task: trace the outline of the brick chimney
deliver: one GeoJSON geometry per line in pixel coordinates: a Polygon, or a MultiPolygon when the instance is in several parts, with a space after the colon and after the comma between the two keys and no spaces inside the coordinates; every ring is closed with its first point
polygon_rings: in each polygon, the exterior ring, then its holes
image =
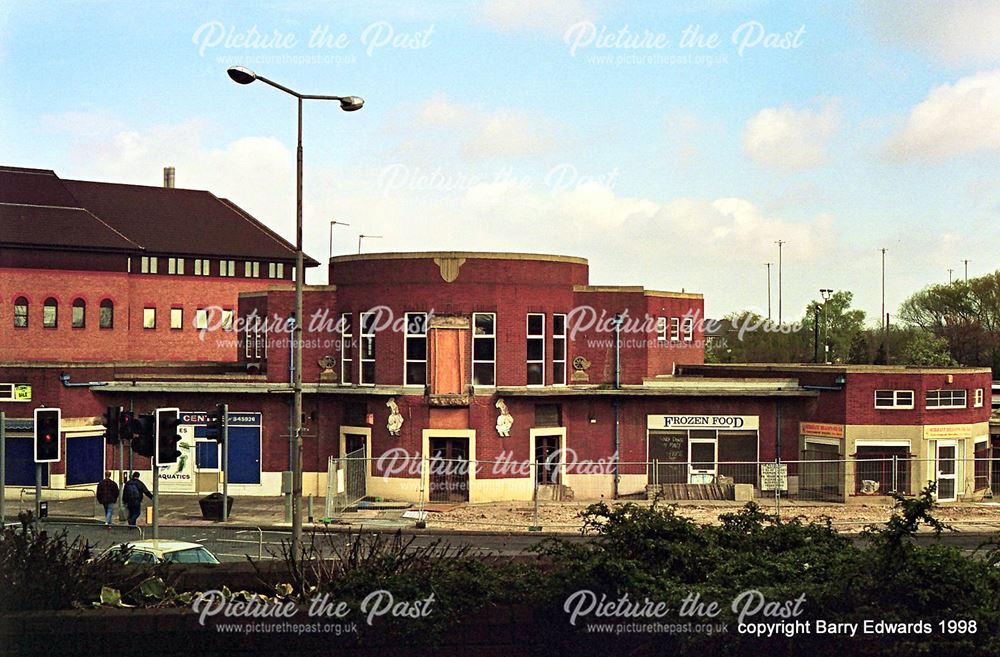
{"type": "Polygon", "coordinates": [[[175,187],[175,168],[172,166],[168,166],[163,168],[163,184],[164,188],[171,189],[175,187]]]}

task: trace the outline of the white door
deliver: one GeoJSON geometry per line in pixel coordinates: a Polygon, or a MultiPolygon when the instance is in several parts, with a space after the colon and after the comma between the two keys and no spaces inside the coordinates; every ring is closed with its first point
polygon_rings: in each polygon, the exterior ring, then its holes
{"type": "Polygon", "coordinates": [[[716,440],[692,439],[689,443],[689,484],[707,484],[716,482],[717,467],[716,460],[716,440]]]}
{"type": "Polygon", "coordinates": [[[936,473],[937,488],[936,496],[939,501],[955,501],[957,496],[957,444],[953,441],[938,441],[937,446],[936,473]]]}

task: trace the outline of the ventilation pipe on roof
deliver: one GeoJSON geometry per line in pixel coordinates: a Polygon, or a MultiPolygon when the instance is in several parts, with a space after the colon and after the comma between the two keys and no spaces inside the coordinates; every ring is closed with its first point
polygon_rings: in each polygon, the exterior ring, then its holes
{"type": "Polygon", "coordinates": [[[173,189],[175,186],[175,168],[172,166],[168,166],[163,168],[163,187],[169,189],[173,189]]]}

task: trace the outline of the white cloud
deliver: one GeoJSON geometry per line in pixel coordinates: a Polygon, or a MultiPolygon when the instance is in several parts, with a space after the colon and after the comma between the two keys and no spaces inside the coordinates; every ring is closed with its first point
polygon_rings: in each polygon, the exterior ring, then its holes
{"type": "Polygon", "coordinates": [[[1000,71],[989,71],[962,78],[953,84],[945,84],[933,89],[926,98],[912,109],[904,127],[887,142],[884,155],[895,160],[939,160],[966,153],[985,150],[1000,151],[1000,71]]]}
{"type": "Polygon", "coordinates": [[[884,43],[908,48],[928,55],[937,61],[951,66],[990,65],[1000,62],[1000,5],[994,0],[950,0],[946,2],[931,0],[909,2],[902,6],[894,0],[869,0],[861,5],[863,15],[877,38],[884,43]]]}
{"type": "Polygon", "coordinates": [[[488,0],[480,6],[479,21],[501,32],[529,31],[561,34],[570,26],[583,21],[594,21],[595,13],[590,4],[584,0],[488,0]]]}
{"type": "Polygon", "coordinates": [[[487,110],[479,106],[457,103],[442,95],[436,95],[414,106],[408,104],[398,113],[394,131],[403,137],[399,151],[412,154],[433,153],[437,159],[443,148],[451,147],[466,160],[473,161],[497,158],[511,158],[543,155],[551,151],[559,140],[554,127],[542,118],[519,109],[487,110]]]}
{"type": "Polygon", "coordinates": [[[746,155],[765,165],[780,169],[793,170],[814,167],[825,160],[827,143],[838,127],[839,113],[835,103],[828,103],[820,110],[799,109],[787,106],[763,109],[748,121],[743,134],[743,148],[746,155]]]}

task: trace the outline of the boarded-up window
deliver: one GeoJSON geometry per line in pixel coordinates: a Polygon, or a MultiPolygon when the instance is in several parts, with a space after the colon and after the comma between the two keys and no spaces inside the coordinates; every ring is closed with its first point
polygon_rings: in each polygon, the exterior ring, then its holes
{"type": "Polygon", "coordinates": [[[758,450],[758,442],[757,431],[718,431],[718,471],[720,476],[731,477],[735,483],[756,484],[756,478],[758,450]]]}
{"type": "Polygon", "coordinates": [[[535,410],[534,427],[557,427],[561,426],[561,410],[559,404],[535,404],[535,410]]]}
{"type": "Polygon", "coordinates": [[[687,431],[649,431],[649,459],[656,463],[653,475],[653,483],[661,484],[678,483],[687,483],[687,458],[688,454],[687,431]]]}
{"type": "Polygon", "coordinates": [[[351,426],[366,426],[367,422],[367,404],[363,402],[346,402],[344,409],[344,424],[351,426]]]}

